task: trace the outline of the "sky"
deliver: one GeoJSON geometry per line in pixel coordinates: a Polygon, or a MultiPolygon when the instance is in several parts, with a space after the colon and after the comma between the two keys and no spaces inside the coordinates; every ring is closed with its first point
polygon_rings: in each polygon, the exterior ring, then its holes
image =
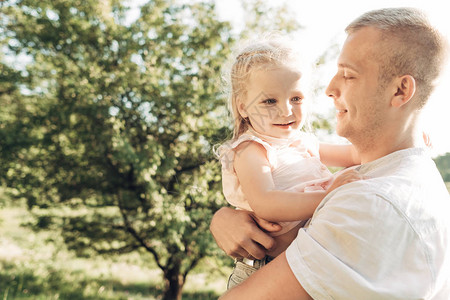
{"type": "MultiPolygon", "coordinates": [[[[342,45],[346,36],[344,32],[346,25],[363,13],[370,10],[387,7],[414,7],[422,9],[428,16],[431,23],[437,27],[450,41],[450,19],[448,15],[448,5],[445,0],[373,0],[369,1],[355,0],[315,0],[311,1],[299,0],[287,0],[283,2],[288,4],[297,15],[299,23],[305,28],[299,32],[298,39],[303,46],[302,50],[309,59],[314,59],[333,44],[342,45]]],[[[450,87],[450,58],[440,84],[431,97],[423,115],[422,126],[424,131],[430,135],[433,145],[432,156],[437,156],[450,152],[450,97],[445,87],[450,87]]],[[[232,22],[237,27],[241,26],[245,17],[242,11],[239,0],[229,0],[225,1],[218,1],[216,6],[219,17],[232,22]]],[[[320,76],[323,85],[327,85],[336,69],[336,60],[332,60],[327,63],[326,71],[320,76]]],[[[333,103],[323,94],[313,102],[318,106],[317,111],[333,110],[333,103]]],[[[268,0],[265,2],[275,5],[283,1],[268,0]]]]}

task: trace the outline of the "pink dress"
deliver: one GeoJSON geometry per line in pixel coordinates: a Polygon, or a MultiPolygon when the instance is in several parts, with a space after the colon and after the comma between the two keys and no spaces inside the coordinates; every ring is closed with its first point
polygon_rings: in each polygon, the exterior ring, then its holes
{"type": "MultiPolygon", "coordinates": [[[[222,178],[223,192],[226,199],[230,204],[240,209],[251,211],[252,210],[244,194],[233,166],[235,154],[234,150],[237,146],[246,141],[252,141],[260,144],[267,150],[267,158],[271,167],[274,184],[277,190],[285,190],[301,192],[324,190],[331,184],[333,176],[326,166],[321,163],[319,156],[319,144],[317,140],[313,135],[300,132],[294,137],[289,139],[281,139],[262,135],[250,129],[239,137],[236,141],[226,143],[219,148],[220,158],[222,165],[222,178]]],[[[287,232],[301,222],[301,220],[294,222],[281,222],[283,229],[273,235],[280,235],[287,232]]]]}

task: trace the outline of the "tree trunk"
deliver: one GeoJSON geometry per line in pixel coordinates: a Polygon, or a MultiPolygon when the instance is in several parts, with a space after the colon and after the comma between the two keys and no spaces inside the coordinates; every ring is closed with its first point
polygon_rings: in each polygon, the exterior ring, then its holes
{"type": "Polygon", "coordinates": [[[180,272],[179,266],[176,267],[168,270],[164,270],[164,277],[165,287],[164,291],[163,300],[181,300],[183,286],[185,282],[185,278],[184,277],[180,272]]]}

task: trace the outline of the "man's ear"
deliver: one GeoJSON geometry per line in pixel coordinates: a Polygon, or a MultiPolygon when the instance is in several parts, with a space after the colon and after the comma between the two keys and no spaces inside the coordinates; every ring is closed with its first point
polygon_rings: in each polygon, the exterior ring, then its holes
{"type": "Polygon", "coordinates": [[[412,99],[415,94],[416,88],[416,82],[413,76],[409,75],[404,75],[396,79],[397,87],[396,85],[397,90],[394,95],[391,102],[392,106],[396,107],[400,107],[407,103],[412,99]]]}
{"type": "Polygon", "coordinates": [[[238,98],[237,100],[236,98],[237,109],[239,113],[244,119],[248,117],[248,115],[247,113],[245,104],[238,98]]]}

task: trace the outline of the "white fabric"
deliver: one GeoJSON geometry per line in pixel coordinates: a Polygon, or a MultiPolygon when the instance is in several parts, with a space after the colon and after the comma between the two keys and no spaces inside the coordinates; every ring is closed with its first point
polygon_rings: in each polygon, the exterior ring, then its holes
{"type": "MultiPolygon", "coordinates": [[[[263,145],[267,152],[267,157],[272,170],[272,176],[276,190],[291,190],[301,192],[307,191],[322,190],[329,185],[332,179],[332,174],[320,161],[318,149],[319,144],[316,138],[312,135],[300,132],[294,137],[290,139],[279,139],[262,135],[250,130],[240,136],[236,141],[224,145],[219,148],[220,159],[222,164],[222,178],[223,192],[227,201],[232,205],[238,208],[250,211],[252,210],[243,192],[238,178],[234,169],[235,148],[245,141],[253,141],[263,145]]],[[[283,229],[274,235],[280,235],[288,231],[301,222],[282,222],[283,229]]]]}
{"type": "Polygon", "coordinates": [[[412,148],[396,152],[360,167],[360,172],[372,178],[341,186],[329,194],[318,207],[309,224],[299,230],[299,234],[286,251],[287,260],[296,277],[306,291],[315,299],[450,299],[450,197],[436,166],[424,149],[412,148]]]}

